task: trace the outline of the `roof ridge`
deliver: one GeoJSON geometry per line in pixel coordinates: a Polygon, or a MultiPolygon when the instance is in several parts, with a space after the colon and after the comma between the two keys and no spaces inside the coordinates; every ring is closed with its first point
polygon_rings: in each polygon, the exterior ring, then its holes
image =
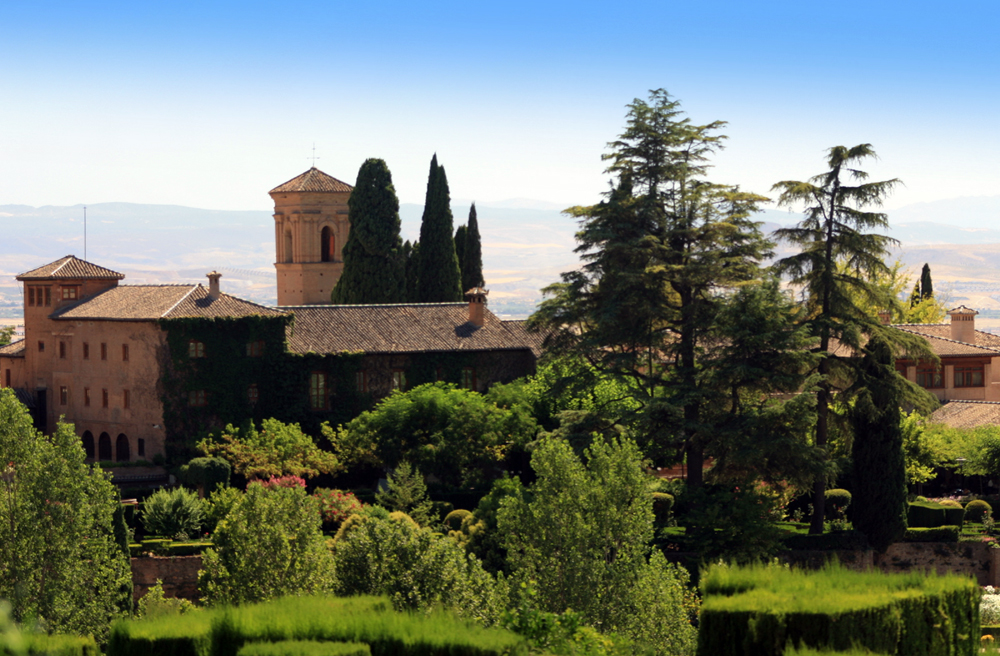
{"type": "Polygon", "coordinates": [[[160,315],[160,318],[164,318],[182,302],[190,296],[197,288],[201,287],[200,283],[196,284],[193,284],[192,288],[180,299],[173,304],[170,308],[160,315]]]}
{"type": "Polygon", "coordinates": [[[62,263],[52,271],[50,275],[54,276],[56,274],[71,261],[75,256],[71,255],[67,255],[62,258],[62,263]]]}
{"type": "Polygon", "coordinates": [[[949,399],[940,407],[943,408],[950,404],[957,403],[979,404],[986,405],[1000,405],[1000,402],[993,402],[980,400],[962,399],[949,399]]]}
{"type": "MultiPolygon", "coordinates": [[[[924,334],[917,331],[907,330],[905,328],[901,328],[902,324],[895,324],[894,326],[905,332],[909,332],[912,334],[916,334],[927,339],[934,339],[946,341],[951,343],[960,344],[968,347],[981,349],[990,352],[1000,352],[1000,348],[992,348],[939,336],[924,334]]],[[[927,325],[925,324],[910,324],[913,325],[927,325]]]]}
{"type": "MultiPolygon", "coordinates": [[[[237,301],[258,307],[265,309],[279,311],[283,311],[280,307],[276,306],[269,306],[237,296],[225,292],[221,292],[221,296],[226,296],[237,301]]],[[[199,283],[199,287],[203,286],[199,283]]]]}
{"type": "Polygon", "coordinates": [[[369,308],[392,307],[413,307],[442,306],[458,306],[465,307],[469,304],[465,302],[440,302],[438,303],[394,303],[372,304],[324,304],[296,305],[274,306],[277,308],[297,309],[302,308],[308,309],[331,308],[369,308]]]}

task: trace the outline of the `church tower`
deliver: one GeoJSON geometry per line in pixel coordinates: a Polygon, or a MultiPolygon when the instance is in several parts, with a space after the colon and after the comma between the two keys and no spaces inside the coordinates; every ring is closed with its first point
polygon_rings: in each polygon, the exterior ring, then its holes
{"type": "Polygon", "coordinates": [[[274,215],[276,244],[277,300],[279,306],[330,304],[331,293],[343,270],[342,248],[346,241],[350,227],[348,216],[348,200],[353,187],[313,167],[304,173],[270,191],[275,207],[274,215]]]}

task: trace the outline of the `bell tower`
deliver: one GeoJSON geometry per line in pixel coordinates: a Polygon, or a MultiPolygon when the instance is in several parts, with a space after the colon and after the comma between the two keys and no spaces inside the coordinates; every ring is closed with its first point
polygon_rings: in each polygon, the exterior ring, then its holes
{"type": "Polygon", "coordinates": [[[350,229],[348,217],[348,200],[353,187],[313,167],[304,173],[268,192],[275,204],[274,216],[276,245],[277,299],[279,306],[330,304],[331,293],[343,270],[342,250],[350,229]]]}

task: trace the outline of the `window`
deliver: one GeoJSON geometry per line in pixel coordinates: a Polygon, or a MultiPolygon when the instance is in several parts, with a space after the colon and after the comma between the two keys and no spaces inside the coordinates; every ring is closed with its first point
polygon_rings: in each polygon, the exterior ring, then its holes
{"type": "Polygon", "coordinates": [[[205,390],[195,390],[188,393],[188,405],[191,407],[205,407],[207,404],[207,395],[205,390]]]}
{"type": "Polygon", "coordinates": [[[85,451],[86,459],[89,460],[94,460],[95,450],[94,439],[92,433],[89,431],[85,431],[82,436],[83,447],[85,451]]]}
{"type": "Polygon", "coordinates": [[[311,409],[316,410],[321,410],[326,409],[326,374],[319,372],[313,372],[310,376],[310,381],[309,396],[311,409]]]}
{"type": "Polygon", "coordinates": [[[368,383],[367,374],[364,370],[356,372],[356,387],[357,391],[362,392],[368,392],[368,383]]]}
{"type": "Polygon", "coordinates": [[[59,359],[66,359],[66,354],[67,350],[66,347],[66,343],[60,340],[59,345],[59,359]]]}
{"type": "Polygon", "coordinates": [[[44,306],[51,306],[51,286],[45,286],[42,288],[44,291],[44,306]]]}
{"type": "Polygon", "coordinates": [[[60,386],[60,405],[64,405],[64,406],[68,404],[68,398],[69,394],[68,387],[64,386],[60,386]]]}
{"type": "Polygon", "coordinates": [[[85,342],[82,344],[83,358],[85,360],[89,360],[89,343],[85,342]]]}
{"type": "Polygon", "coordinates": [[[109,395],[107,389],[102,389],[102,408],[109,408],[109,395]]]}
{"type": "Polygon", "coordinates": [[[44,352],[45,348],[45,344],[44,341],[38,341],[37,345],[38,347],[38,352],[44,352]]]}
{"type": "Polygon", "coordinates": [[[98,444],[98,459],[101,461],[110,461],[112,458],[112,452],[111,439],[109,434],[105,432],[102,432],[99,437],[98,444]]]}
{"type": "Polygon", "coordinates": [[[76,300],[78,297],[78,288],[75,286],[63,286],[62,289],[62,300],[76,300]]]}
{"type": "Polygon", "coordinates": [[[145,442],[143,438],[137,438],[137,455],[141,457],[145,457],[145,442]]]}
{"type": "Polygon", "coordinates": [[[101,360],[107,360],[107,344],[105,343],[101,343],[100,348],[100,352],[101,360]]]}
{"type": "Polygon", "coordinates": [[[942,369],[931,367],[918,367],[916,381],[919,386],[929,389],[939,389],[944,388],[944,377],[942,369]]]}
{"type": "Polygon", "coordinates": [[[246,346],[246,353],[248,357],[259,357],[263,356],[264,348],[264,340],[259,340],[257,341],[248,342],[246,346]]]}
{"type": "Polygon", "coordinates": [[[251,406],[255,405],[259,400],[259,390],[257,384],[253,382],[248,388],[247,393],[248,401],[251,406]]]}
{"type": "Polygon", "coordinates": [[[204,343],[197,340],[190,340],[188,351],[189,358],[205,358],[205,347],[204,343]]]}
{"type": "Polygon", "coordinates": [[[130,447],[128,439],[124,434],[119,434],[116,441],[116,461],[121,462],[126,462],[130,460],[130,447]]]}
{"type": "Polygon", "coordinates": [[[35,306],[35,288],[30,286],[28,288],[28,306],[35,306]]]}
{"type": "Polygon", "coordinates": [[[9,368],[5,370],[5,386],[9,388],[10,386],[11,388],[11,368],[10,370],[9,368]]]}
{"type": "Polygon", "coordinates": [[[122,344],[122,361],[126,361],[125,362],[129,361],[129,345],[127,344],[122,344]]]}
{"type": "Polygon", "coordinates": [[[406,376],[404,371],[398,370],[394,370],[392,373],[392,390],[395,391],[397,390],[402,391],[406,391],[406,376]]]}
{"type": "Polygon", "coordinates": [[[123,409],[130,409],[130,391],[126,388],[123,392],[123,409]]]}
{"type": "Polygon", "coordinates": [[[954,366],[954,387],[984,387],[984,369],[983,365],[972,365],[970,366],[954,366]]]}
{"type": "Polygon", "coordinates": [[[330,262],[334,261],[335,251],[335,238],[332,230],[328,225],[321,230],[321,262],[330,262]]]}
{"type": "Polygon", "coordinates": [[[476,382],[475,369],[471,367],[465,367],[462,371],[462,376],[461,387],[468,389],[475,390],[476,388],[476,382]]]}
{"type": "Polygon", "coordinates": [[[86,407],[90,407],[90,392],[89,388],[84,388],[84,406],[86,407]]]}

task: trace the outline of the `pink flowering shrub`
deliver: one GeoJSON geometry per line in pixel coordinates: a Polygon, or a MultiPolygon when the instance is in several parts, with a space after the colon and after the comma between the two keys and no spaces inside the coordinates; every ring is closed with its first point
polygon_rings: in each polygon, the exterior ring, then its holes
{"type": "Polygon", "coordinates": [[[349,516],[361,510],[364,505],[351,493],[333,489],[317,488],[312,495],[319,501],[321,515],[323,520],[324,530],[331,532],[335,531],[349,516]]]}
{"type": "Polygon", "coordinates": [[[266,489],[283,488],[306,488],[306,482],[302,477],[290,475],[279,477],[272,477],[265,481],[254,481],[250,484],[258,484],[262,486],[266,489]]]}

